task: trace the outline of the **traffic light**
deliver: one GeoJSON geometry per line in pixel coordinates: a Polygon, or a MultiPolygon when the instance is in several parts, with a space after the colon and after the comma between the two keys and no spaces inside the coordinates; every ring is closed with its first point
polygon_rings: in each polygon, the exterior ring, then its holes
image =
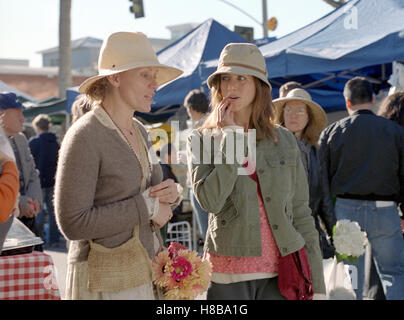
{"type": "Polygon", "coordinates": [[[135,18],[139,18],[144,17],[144,13],[143,0],[130,0],[131,3],[132,1],[132,5],[129,9],[131,13],[134,13],[135,17],[135,18]]]}
{"type": "Polygon", "coordinates": [[[254,40],[254,30],[252,27],[236,26],[238,25],[234,26],[234,31],[243,37],[248,41],[252,43],[254,40]]]}

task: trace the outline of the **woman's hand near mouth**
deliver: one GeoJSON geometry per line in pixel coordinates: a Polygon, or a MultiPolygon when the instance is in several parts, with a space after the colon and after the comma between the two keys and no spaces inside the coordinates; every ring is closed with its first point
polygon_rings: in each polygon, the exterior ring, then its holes
{"type": "Polygon", "coordinates": [[[236,125],[234,121],[234,112],[232,112],[231,104],[232,98],[228,97],[227,97],[222,100],[222,101],[218,107],[216,117],[217,115],[217,125],[220,127],[224,127],[229,126],[236,125]]]}

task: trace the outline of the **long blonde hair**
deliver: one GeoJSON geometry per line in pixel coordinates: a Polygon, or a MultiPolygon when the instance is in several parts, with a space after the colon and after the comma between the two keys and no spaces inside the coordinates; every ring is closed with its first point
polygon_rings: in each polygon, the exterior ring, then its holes
{"type": "MultiPolygon", "coordinates": [[[[267,138],[272,138],[276,143],[278,139],[275,132],[275,124],[274,120],[275,116],[275,109],[273,103],[272,104],[271,89],[264,82],[257,78],[253,77],[256,89],[255,96],[252,106],[252,110],[249,121],[249,129],[255,129],[257,140],[261,140],[267,138]]],[[[217,76],[212,80],[211,95],[210,93],[211,101],[211,107],[213,111],[217,108],[223,99],[220,88],[221,76],[217,76]]],[[[204,123],[199,129],[201,131],[204,129],[213,129],[217,128],[215,116],[213,112],[212,112],[204,123]]]]}

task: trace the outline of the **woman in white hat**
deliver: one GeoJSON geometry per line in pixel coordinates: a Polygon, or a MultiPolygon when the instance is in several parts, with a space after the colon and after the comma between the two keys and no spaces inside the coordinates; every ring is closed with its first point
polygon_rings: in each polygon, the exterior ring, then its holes
{"type": "Polygon", "coordinates": [[[332,257],[334,253],[327,239],[327,232],[330,237],[335,223],[332,204],[331,200],[325,197],[325,195],[320,176],[320,164],[317,151],[319,135],[326,126],[327,122],[327,117],[321,106],[312,100],[310,94],[304,89],[298,88],[290,91],[285,97],[274,100],[274,104],[276,109],[276,122],[290,130],[296,137],[301,154],[301,158],[308,178],[310,199],[309,204],[316,223],[316,227],[320,234],[320,244],[321,244],[324,258],[332,257]]]}
{"type": "Polygon", "coordinates": [[[209,223],[204,250],[206,256],[213,265],[212,282],[207,294],[207,299],[294,299],[280,288],[279,265],[281,260],[297,252],[304,252],[300,257],[309,261],[314,292],[320,294],[325,292],[321,255],[317,234],[308,204],[308,193],[307,182],[294,136],[287,130],[274,124],[274,110],[271,98],[271,86],[269,82],[264,58],[255,44],[233,43],[226,46],[221,53],[217,70],[207,80],[211,93],[212,112],[201,128],[193,131],[188,141],[189,167],[193,191],[202,208],[209,212],[209,223]]]}
{"type": "Polygon", "coordinates": [[[155,90],[159,86],[179,76],[183,71],[160,64],[147,37],[143,33],[119,32],[109,36],[102,45],[98,65],[99,74],[84,81],[78,89],[92,100],[92,109],[75,122],[64,137],[59,156],[55,189],[55,212],[59,227],[67,239],[71,240],[69,244],[66,299],[153,299],[151,260],[161,247],[161,237],[158,229],[167,223],[172,215],[171,208],[178,204],[179,196],[176,184],[171,180],[162,181],[161,167],[151,156],[152,147],[148,134],[140,122],[133,117],[134,111],[149,112],[155,90]]]}

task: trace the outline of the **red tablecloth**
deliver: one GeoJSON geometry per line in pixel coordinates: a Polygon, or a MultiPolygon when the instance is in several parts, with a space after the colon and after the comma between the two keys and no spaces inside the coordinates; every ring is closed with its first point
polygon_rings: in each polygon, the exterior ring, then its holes
{"type": "Polygon", "coordinates": [[[33,251],[32,253],[10,256],[0,257],[0,300],[60,300],[60,295],[56,280],[55,268],[53,264],[52,258],[48,255],[42,252],[33,251]]]}

